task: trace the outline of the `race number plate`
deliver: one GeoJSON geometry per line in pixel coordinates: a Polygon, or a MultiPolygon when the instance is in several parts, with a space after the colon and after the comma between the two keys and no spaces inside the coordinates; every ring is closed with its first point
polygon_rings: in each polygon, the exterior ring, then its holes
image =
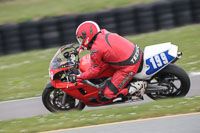
{"type": "Polygon", "coordinates": [[[161,53],[157,55],[151,57],[146,60],[146,64],[150,67],[149,68],[146,72],[147,75],[150,75],[154,73],[159,70],[165,66],[175,58],[176,57],[170,56],[168,52],[169,52],[168,50],[166,51],[161,53]]]}

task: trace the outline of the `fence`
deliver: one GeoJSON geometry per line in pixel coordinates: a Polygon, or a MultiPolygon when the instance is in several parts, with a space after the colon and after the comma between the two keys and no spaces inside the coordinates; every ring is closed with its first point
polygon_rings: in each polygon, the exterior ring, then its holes
{"type": "Polygon", "coordinates": [[[126,35],[135,34],[154,31],[163,29],[167,29],[179,26],[200,22],[200,0],[167,0],[163,1],[154,2],[149,4],[144,4],[135,6],[131,6],[123,8],[119,8],[103,11],[81,14],[61,16],[44,19],[37,21],[32,21],[20,23],[11,24],[7,24],[0,26],[0,55],[2,55],[35,49],[37,49],[53,47],[76,41],[75,36],[75,31],[78,25],[82,22],[86,20],[91,20],[95,21],[99,24],[101,28],[105,28],[112,32],[116,32],[121,35],[126,35]]]}

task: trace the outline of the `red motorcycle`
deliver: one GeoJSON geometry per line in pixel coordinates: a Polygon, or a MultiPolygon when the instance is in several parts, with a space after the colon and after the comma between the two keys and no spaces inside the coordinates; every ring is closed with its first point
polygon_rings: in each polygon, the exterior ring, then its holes
{"type": "MultiPolygon", "coordinates": [[[[100,75],[94,79],[89,80],[85,80],[77,79],[77,82],[71,84],[69,76],[73,74],[77,75],[87,70],[91,66],[90,54],[85,55],[80,60],[78,52],[79,48],[74,46],[74,44],[67,44],[59,49],[53,58],[50,64],[49,69],[49,75],[51,82],[49,82],[43,92],[42,96],[42,100],[44,105],[49,111],[54,112],[68,111],[73,109],[78,110],[84,109],[85,105],[92,106],[102,106],[102,105],[139,100],[137,96],[138,92],[137,90],[134,94],[125,96],[120,99],[114,101],[114,100],[103,101],[100,97],[102,96],[108,80],[111,80],[112,75],[115,73],[115,70],[111,68],[108,64],[102,64],[102,70],[100,75]]],[[[145,48],[143,60],[137,73],[134,77],[126,87],[130,87],[132,82],[142,81],[146,81],[148,83],[148,87],[145,90],[145,94],[151,98],[156,100],[161,98],[185,96],[188,92],[190,87],[190,80],[186,72],[181,68],[173,63],[180,58],[181,54],[180,52],[177,52],[177,46],[170,43],[166,43],[164,44],[154,45],[145,48]],[[153,49],[154,54],[151,53],[153,49]],[[156,52],[155,48],[158,49],[156,52]]]]}

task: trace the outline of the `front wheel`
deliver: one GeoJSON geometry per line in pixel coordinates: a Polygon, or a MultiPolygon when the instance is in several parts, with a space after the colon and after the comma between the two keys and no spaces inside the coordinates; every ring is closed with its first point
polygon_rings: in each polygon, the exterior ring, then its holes
{"type": "Polygon", "coordinates": [[[60,89],[55,88],[51,86],[52,87],[46,87],[43,92],[42,96],[42,100],[45,107],[51,112],[62,112],[72,110],[83,110],[85,106],[85,104],[69,95],[60,89]]]}
{"type": "Polygon", "coordinates": [[[171,97],[180,97],[185,96],[188,92],[190,88],[190,79],[188,75],[183,69],[178,66],[174,64],[170,64],[167,66],[157,74],[156,74],[150,82],[150,83],[155,84],[159,85],[157,86],[165,87],[166,89],[165,91],[149,93],[147,95],[151,98],[155,100],[157,99],[161,99],[171,97]]]}

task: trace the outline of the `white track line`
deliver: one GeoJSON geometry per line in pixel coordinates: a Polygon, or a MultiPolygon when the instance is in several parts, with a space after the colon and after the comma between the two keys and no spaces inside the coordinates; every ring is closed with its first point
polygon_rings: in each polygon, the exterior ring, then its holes
{"type": "Polygon", "coordinates": [[[22,99],[12,100],[8,101],[4,101],[0,102],[0,104],[10,103],[15,102],[19,102],[24,101],[37,99],[42,97],[41,96],[39,97],[34,97],[22,99]]]}
{"type": "Polygon", "coordinates": [[[199,76],[200,74],[200,72],[191,72],[190,75],[190,77],[197,76],[199,76]]]}

